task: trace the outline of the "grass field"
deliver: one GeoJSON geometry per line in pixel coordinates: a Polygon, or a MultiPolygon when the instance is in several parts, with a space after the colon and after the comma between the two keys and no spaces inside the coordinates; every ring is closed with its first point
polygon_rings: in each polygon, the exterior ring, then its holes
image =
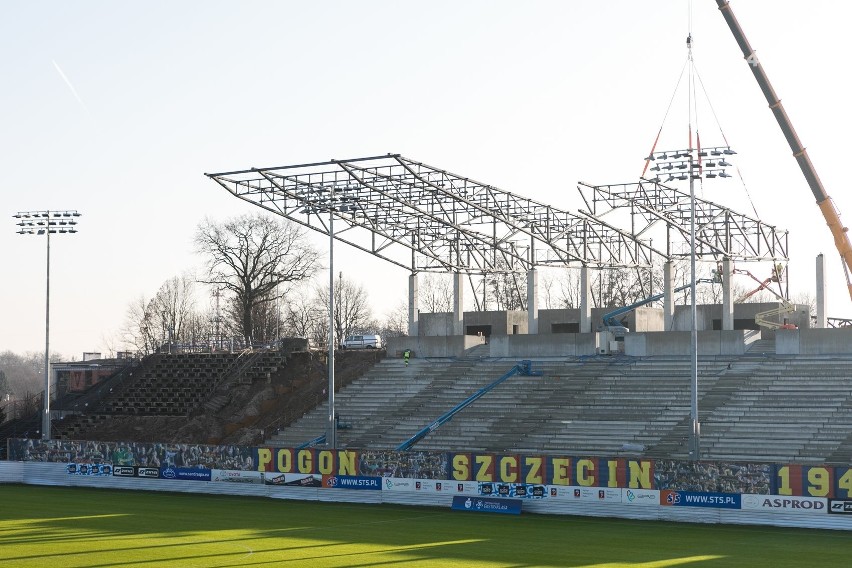
{"type": "Polygon", "coordinates": [[[449,566],[554,567],[643,567],[695,566],[782,567],[848,566],[852,561],[852,536],[848,532],[774,528],[684,524],[525,514],[520,516],[469,513],[437,508],[316,503],[227,496],[210,496],[70,488],[0,485],[0,567],[74,567],[151,566],[162,567],[307,566],[312,568],[383,566],[445,567],[449,566]]]}

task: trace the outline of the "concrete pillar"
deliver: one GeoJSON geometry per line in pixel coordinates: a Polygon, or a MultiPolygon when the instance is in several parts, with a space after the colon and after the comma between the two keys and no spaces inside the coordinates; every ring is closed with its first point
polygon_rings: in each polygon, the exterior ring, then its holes
{"type": "Polygon", "coordinates": [[[453,291],[454,295],[453,302],[453,335],[464,335],[464,311],[463,292],[464,282],[462,273],[455,273],[453,276],[453,291]]]}
{"type": "Polygon", "coordinates": [[[732,290],[733,262],[729,258],[725,258],[722,262],[722,319],[722,330],[734,330],[734,306],[732,290]]]}
{"type": "Polygon", "coordinates": [[[417,337],[419,334],[419,298],[418,277],[417,273],[413,273],[409,276],[409,280],[408,331],[408,335],[412,337],[417,337]]]}
{"type": "Polygon", "coordinates": [[[527,300],[528,322],[528,334],[538,334],[538,304],[537,299],[538,273],[534,268],[527,272],[527,300]]]}
{"type": "Polygon", "coordinates": [[[590,269],[585,265],[581,267],[580,288],[580,333],[588,333],[592,332],[591,312],[591,286],[590,269]]]}
{"type": "Polygon", "coordinates": [[[664,331],[672,331],[674,324],[674,306],[673,265],[671,261],[666,261],[663,267],[663,287],[664,291],[663,302],[664,331]]]}
{"type": "Polygon", "coordinates": [[[816,258],[816,322],[815,327],[822,329],[827,328],[826,301],[826,288],[825,269],[824,254],[819,254],[816,258]]]}

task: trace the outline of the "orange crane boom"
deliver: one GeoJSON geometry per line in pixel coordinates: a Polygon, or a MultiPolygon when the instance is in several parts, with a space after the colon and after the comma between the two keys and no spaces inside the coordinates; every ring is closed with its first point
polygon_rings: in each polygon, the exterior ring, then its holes
{"type": "Polygon", "coordinates": [[[748,41],[727,0],[715,0],[718,6],[753,73],[802,171],[831,232],[837,249],[842,259],[850,298],[852,298],[852,280],[849,273],[852,268],[852,245],[848,233],[848,228],[842,225],[839,212],[825,190],[805,149],[802,145],[782,104],[774,90],[754,51],[748,41]]]}

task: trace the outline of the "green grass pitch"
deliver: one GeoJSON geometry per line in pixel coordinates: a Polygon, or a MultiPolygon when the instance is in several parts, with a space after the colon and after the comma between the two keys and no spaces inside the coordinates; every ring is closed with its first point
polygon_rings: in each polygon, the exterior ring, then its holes
{"type": "Polygon", "coordinates": [[[676,566],[803,567],[852,565],[852,536],[846,531],[840,531],[686,524],[527,514],[521,516],[458,512],[440,508],[318,503],[257,498],[13,485],[0,485],[0,564],[4,567],[167,567],[306,566],[311,568],[384,566],[447,567],[632,567],[651,568],[676,566]]]}

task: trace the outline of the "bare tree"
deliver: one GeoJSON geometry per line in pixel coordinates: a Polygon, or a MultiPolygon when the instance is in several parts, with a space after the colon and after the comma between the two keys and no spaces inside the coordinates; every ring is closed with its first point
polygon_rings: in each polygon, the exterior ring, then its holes
{"type": "Polygon", "coordinates": [[[379,334],[385,342],[390,337],[400,337],[408,335],[408,327],[409,319],[408,304],[404,301],[400,301],[392,310],[387,313],[380,327],[379,334]]]}
{"type": "Polygon", "coordinates": [[[559,279],[559,307],[566,308],[577,308],[580,306],[581,288],[580,278],[576,270],[566,270],[563,277],[559,279]]]}
{"type": "Polygon", "coordinates": [[[239,216],[219,223],[206,218],[199,226],[195,238],[196,250],[207,257],[207,273],[202,282],[222,287],[230,292],[238,308],[238,324],[246,343],[251,345],[256,331],[254,320],[257,314],[256,307],[272,302],[277,298],[276,289],[282,294],[286,293],[289,284],[307,279],[316,271],[319,254],[305,239],[303,231],[289,222],[281,222],[259,214],[239,216]]]}
{"type": "MultiPolygon", "coordinates": [[[[335,336],[337,343],[342,342],[345,337],[352,334],[366,331],[375,326],[369,304],[366,290],[362,285],[350,280],[341,277],[334,281],[335,304],[334,317],[335,336]]],[[[316,294],[317,304],[322,308],[318,311],[326,316],[320,319],[327,319],[329,311],[329,293],[328,284],[317,289],[316,294]]],[[[324,329],[328,329],[326,324],[324,329]]]]}
{"type": "Polygon", "coordinates": [[[133,301],[128,307],[123,333],[125,342],[133,347],[139,353],[145,355],[152,353],[160,346],[170,341],[189,343],[195,341],[195,323],[197,318],[194,295],[194,279],[189,273],[166,280],[152,299],[147,301],[143,295],[133,301]]]}
{"type": "Polygon", "coordinates": [[[451,282],[445,275],[427,274],[418,282],[419,296],[419,302],[422,307],[424,312],[433,313],[440,313],[451,312],[453,308],[453,291],[451,282]]]}
{"type": "Polygon", "coordinates": [[[175,276],[163,283],[151,302],[148,311],[152,312],[163,337],[177,341],[186,342],[192,340],[187,332],[195,313],[194,285],[196,279],[187,273],[179,277],[175,276]]]}
{"type": "Polygon", "coordinates": [[[154,312],[149,311],[150,302],[145,299],[144,295],[140,295],[137,299],[131,302],[127,310],[124,329],[124,339],[127,344],[132,345],[135,350],[143,356],[154,352],[158,345],[158,340],[162,337],[158,337],[157,323],[154,316],[154,312]]]}
{"type": "Polygon", "coordinates": [[[286,335],[297,337],[307,338],[316,345],[317,334],[316,330],[319,320],[323,318],[322,306],[317,303],[314,298],[309,296],[306,288],[299,288],[291,292],[286,298],[287,302],[283,310],[283,322],[286,335]]]}
{"type": "MultiPolygon", "coordinates": [[[[19,355],[10,351],[0,352],[0,370],[4,373],[6,378],[7,392],[16,398],[20,398],[27,392],[39,392],[43,391],[44,369],[44,354],[37,352],[28,352],[23,355],[19,355]]],[[[55,363],[63,360],[57,353],[51,353],[50,362],[55,363]]]]}
{"type": "Polygon", "coordinates": [[[486,281],[490,289],[489,298],[493,298],[496,304],[496,310],[526,310],[526,277],[522,274],[512,272],[492,274],[486,281]]]}

